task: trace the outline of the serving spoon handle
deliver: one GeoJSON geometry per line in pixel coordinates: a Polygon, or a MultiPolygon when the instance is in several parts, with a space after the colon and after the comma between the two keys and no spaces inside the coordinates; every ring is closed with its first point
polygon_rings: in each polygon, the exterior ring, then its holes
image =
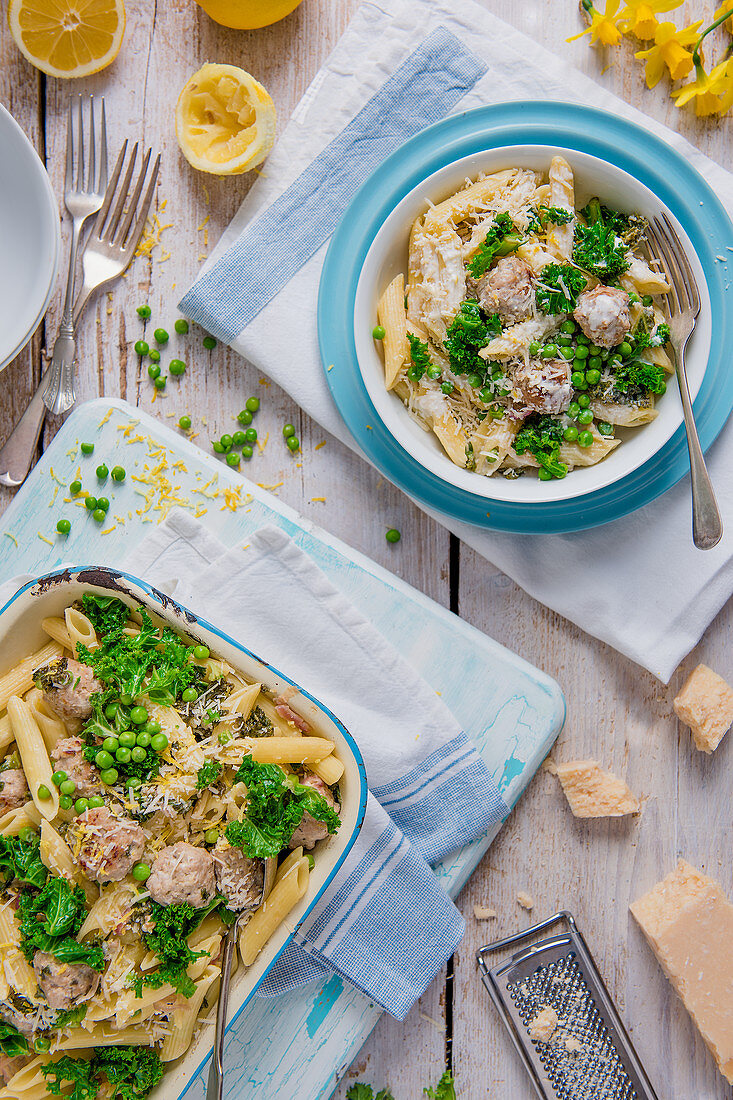
{"type": "Polygon", "coordinates": [[[220,989],[218,998],[215,1037],[207,1087],[206,1100],[221,1100],[223,1093],[223,1053],[232,965],[238,934],[245,912],[241,912],[228,930],[224,942],[221,969],[220,989]]]}

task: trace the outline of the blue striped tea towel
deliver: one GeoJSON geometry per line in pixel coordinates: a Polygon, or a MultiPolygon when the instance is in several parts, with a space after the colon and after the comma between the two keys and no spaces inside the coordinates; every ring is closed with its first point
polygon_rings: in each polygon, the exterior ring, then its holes
{"type": "MultiPolygon", "coordinates": [[[[179,308],[265,371],[326,429],[355,448],[331,397],[320,360],[315,320],[319,281],[329,237],[357,189],[392,151],[425,126],[450,114],[491,103],[521,100],[570,100],[599,107],[657,132],[698,169],[729,208],[733,208],[733,177],[677,135],[623,102],[471,0],[373,0],[361,6],[330,58],[315,77],[237,215],[179,308]]],[[[691,544],[689,486],[686,480],[649,507],[610,526],[572,536],[515,537],[483,531],[441,516],[436,518],[535,597],[666,680],[733,591],[733,559],[730,535],[713,550],[701,555],[691,544]],[[659,546],[666,546],[664,570],[659,569],[659,546]]],[[[733,431],[726,433],[711,450],[709,460],[727,530],[733,530],[733,431]]],[[[532,4],[518,15],[534,30],[532,4]]]]}
{"type": "Polygon", "coordinates": [[[280,528],[266,527],[254,534],[247,550],[228,550],[185,512],[177,510],[143,542],[125,565],[131,572],[145,577],[247,644],[330,707],[355,737],[364,757],[370,791],[364,827],[341,869],[261,988],[261,995],[274,996],[334,969],[395,1016],[402,1019],[459,944],[465,928],[461,916],[437,882],[429,864],[477,838],[507,815],[508,809],[483,762],[435,693],[280,528]]]}

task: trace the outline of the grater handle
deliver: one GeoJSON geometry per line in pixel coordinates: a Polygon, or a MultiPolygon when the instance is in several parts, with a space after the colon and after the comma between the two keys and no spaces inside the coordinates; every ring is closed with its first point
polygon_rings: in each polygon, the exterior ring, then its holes
{"type": "Polygon", "coordinates": [[[480,948],[476,956],[481,969],[486,970],[486,965],[482,955],[487,953],[502,949],[522,941],[561,922],[565,922],[576,936],[580,934],[573,916],[568,910],[562,910],[552,916],[509,937],[489,943],[480,948]]]}

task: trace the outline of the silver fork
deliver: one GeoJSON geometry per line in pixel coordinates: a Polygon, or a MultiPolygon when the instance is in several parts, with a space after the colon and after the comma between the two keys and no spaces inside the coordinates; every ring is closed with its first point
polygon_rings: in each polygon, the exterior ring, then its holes
{"type": "Polygon", "coordinates": [[[94,98],[89,96],[89,134],[88,169],[86,165],[83,119],[83,96],[78,96],[78,147],[75,154],[73,106],[70,101],[68,114],[65,187],[64,199],[66,207],[73,220],[66,290],[59,333],[54,345],[48,381],[43,397],[46,407],[56,415],[64,413],[74,405],[73,368],[76,351],[73,309],[77,253],[82,230],[88,218],[99,211],[102,205],[108,180],[106,122],[104,98],[102,102],[100,135],[97,141],[94,122],[94,98]]]}
{"type": "MultiPolygon", "coordinates": [[[[82,256],[84,280],[73,310],[74,324],[78,323],[83,308],[91,293],[123,273],[131,261],[143,230],[152,200],[160,164],[160,154],[156,159],[144,193],[145,178],[151,155],[150,149],[146,154],[131,198],[124,213],[138,149],[136,143],[113,213],[105,225],[117,188],[127,149],[126,140],[119,156],[102,205],[82,256]]],[[[49,368],[25,413],[0,451],[0,483],[14,487],[22,484],[30,470],[45,412],[43,400],[45,384],[50,374],[49,368]]]]}
{"type": "Polygon", "coordinates": [[[648,222],[647,236],[671,281],[672,291],[670,295],[670,340],[674,353],[675,369],[682,402],[690,462],[691,478],[693,543],[699,549],[710,549],[719,543],[723,533],[723,525],[711,482],[706,467],[696,427],[685,367],[685,350],[700,311],[700,295],[693,272],[681,241],[668,216],[664,213],[648,222]]]}

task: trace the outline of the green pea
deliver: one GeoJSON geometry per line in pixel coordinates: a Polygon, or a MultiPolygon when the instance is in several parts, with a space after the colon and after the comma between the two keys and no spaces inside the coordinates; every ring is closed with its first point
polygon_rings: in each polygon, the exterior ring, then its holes
{"type": "Polygon", "coordinates": [[[108,753],[114,753],[119,746],[119,739],[113,736],[110,736],[105,738],[102,744],[102,749],[108,753]]]}
{"type": "Polygon", "coordinates": [[[71,524],[69,520],[61,518],[63,519],[58,520],[56,525],[56,529],[58,533],[64,535],[68,535],[71,529],[71,524]]]}
{"type": "Polygon", "coordinates": [[[70,483],[69,489],[72,495],[77,495],[81,492],[82,488],[82,484],[80,480],[75,480],[70,483]]]}
{"type": "Polygon", "coordinates": [[[21,841],[27,843],[31,840],[36,836],[36,831],[30,826],[23,826],[20,830],[18,835],[21,841]]]}
{"type": "Polygon", "coordinates": [[[141,357],[147,355],[149,351],[149,344],[143,340],[139,340],[135,343],[134,348],[135,352],[141,357]]]}
{"type": "Polygon", "coordinates": [[[578,418],[578,422],[583,425],[590,425],[593,421],[593,414],[592,410],[588,409],[583,409],[579,414],[578,418]]]}
{"type": "Polygon", "coordinates": [[[574,388],[580,388],[584,385],[585,381],[585,373],[578,371],[573,371],[571,374],[571,383],[574,388]]]}
{"type": "Polygon", "coordinates": [[[300,447],[299,441],[296,436],[292,436],[287,439],[287,445],[290,450],[294,452],[298,451],[300,447]]]}
{"type": "MultiPolygon", "coordinates": [[[[145,726],[143,731],[151,736],[161,731],[161,725],[157,720],[153,720],[148,722],[145,726]]],[[[138,743],[142,743],[139,740],[138,743]]]]}
{"type": "Polygon", "coordinates": [[[217,343],[216,339],[210,336],[206,336],[203,340],[203,345],[207,350],[211,350],[216,347],[217,343]]]}
{"type": "Polygon", "coordinates": [[[541,353],[540,353],[543,358],[554,358],[557,354],[557,346],[553,343],[548,343],[541,348],[541,353]]]}
{"type": "Polygon", "coordinates": [[[383,340],[386,334],[385,328],[381,325],[376,325],[372,331],[372,335],[375,340],[383,340]]]}
{"type": "Polygon", "coordinates": [[[599,355],[592,355],[588,360],[587,365],[589,369],[600,370],[602,366],[603,361],[599,355]]]}
{"type": "Polygon", "coordinates": [[[133,698],[128,694],[124,693],[120,695],[120,703],[124,706],[131,706],[133,703],[133,698]]]}
{"type": "Polygon", "coordinates": [[[151,738],[151,748],[157,753],[161,753],[168,747],[169,741],[167,735],[163,733],[159,733],[151,738]]]}
{"type": "Polygon", "coordinates": [[[185,431],[189,431],[191,427],[192,422],[190,416],[186,415],[182,415],[179,419],[178,423],[180,428],[185,431]]]}
{"type": "Polygon", "coordinates": [[[229,743],[233,738],[232,734],[225,730],[218,733],[218,741],[220,745],[225,745],[229,743]]]}
{"type": "Polygon", "coordinates": [[[151,874],[151,870],[150,866],[143,862],[136,863],[132,870],[132,876],[137,881],[143,882],[147,880],[151,874]]]}
{"type": "Polygon", "coordinates": [[[220,453],[218,454],[224,453],[225,448],[220,441],[212,441],[212,447],[215,453],[220,453]]]}
{"type": "Polygon", "coordinates": [[[144,730],[136,735],[136,746],[145,749],[150,746],[151,736],[149,733],[144,730]]]}
{"type": "Polygon", "coordinates": [[[563,437],[565,441],[571,443],[577,441],[579,433],[578,428],[574,425],[570,425],[564,430],[563,437]]]}
{"type": "Polygon", "coordinates": [[[440,378],[442,373],[440,368],[436,365],[431,364],[426,370],[426,376],[432,380],[436,380],[440,378]]]}
{"type": "Polygon", "coordinates": [[[126,477],[126,470],[121,466],[117,465],[112,468],[111,475],[114,481],[119,482],[123,482],[126,477]]]}
{"type": "Polygon", "coordinates": [[[253,447],[245,443],[242,447],[242,457],[246,459],[250,459],[253,455],[254,452],[253,447]]]}
{"type": "Polygon", "coordinates": [[[59,784],[60,794],[71,795],[76,791],[76,783],[71,779],[67,778],[59,784]]]}
{"type": "Polygon", "coordinates": [[[589,385],[596,385],[600,381],[601,375],[600,371],[597,369],[589,369],[586,373],[586,380],[589,385]]]}
{"type": "Polygon", "coordinates": [[[450,381],[444,381],[441,385],[441,389],[444,394],[449,395],[453,392],[454,388],[454,384],[450,381]]]}
{"type": "Polygon", "coordinates": [[[75,801],[74,806],[75,811],[78,815],[82,813],[89,808],[89,800],[84,797],[80,797],[75,801]]]}
{"type": "MultiPolygon", "coordinates": [[[[634,291],[628,292],[629,303],[639,303],[640,299],[639,295],[634,291]]],[[[599,428],[600,431],[600,425],[599,428]]]]}
{"type": "Polygon", "coordinates": [[[228,434],[223,434],[220,441],[225,451],[230,450],[233,444],[232,436],[228,434]]]}
{"type": "Polygon", "coordinates": [[[82,442],[80,446],[81,452],[86,455],[89,455],[93,453],[95,444],[91,443],[86,443],[82,442]]]}
{"type": "Polygon", "coordinates": [[[140,763],[146,760],[147,754],[146,748],[139,746],[134,746],[131,751],[131,757],[134,762],[140,763]]]}
{"type": "Polygon", "coordinates": [[[579,344],[590,345],[590,341],[589,337],[582,332],[577,334],[576,339],[579,344]]]}
{"type": "Polygon", "coordinates": [[[560,329],[562,333],[567,334],[571,334],[575,333],[577,327],[574,321],[570,320],[567,320],[561,324],[560,329]]]}
{"type": "Polygon", "coordinates": [[[577,401],[578,405],[582,408],[587,408],[590,404],[590,397],[586,394],[582,394],[578,396],[577,401]]]}
{"type": "Polygon", "coordinates": [[[237,447],[241,447],[246,441],[246,437],[244,432],[240,430],[233,432],[232,438],[233,440],[233,445],[237,447]]]}
{"type": "Polygon", "coordinates": [[[56,787],[60,787],[61,783],[65,781],[68,777],[66,772],[62,770],[58,770],[52,774],[52,781],[56,787]]]}
{"type": "Polygon", "coordinates": [[[129,763],[131,758],[131,749],[122,746],[116,750],[115,755],[116,762],[124,764],[129,763]]]}
{"type": "Polygon", "coordinates": [[[154,331],[154,337],[157,343],[163,345],[167,343],[169,339],[169,335],[167,331],[162,328],[156,328],[154,331]]]}
{"type": "Polygon", "coordinates": [[[103,797],[98,795],[96,795],[89,798],[89,808],[100,808],[105,805],[105,801],[103,797]]]}
{"type": "Polygon", "coordinates": [[[612,436],[614,433],[614,427],[612,424],[605,422],[599,422],[597,426],[599,433],[604,436],[612,436]]]}
{"type": "Polygon", "coordinates": [[[70,809],[73,805],[73,799],[69,796],[62,795],[59,799],[59,805],[62,810],[66,810],[70,809]]]}
{"type": "Polygon", "coordinates": [[[131,729],[120,734],[118,748],[120,745],[126,748],[133,748],[136,744],[136,734],[131,729]]]}
{"type": "Polygon", "coordinates": [[[557,338],[557,343],[564,346],[568,346],[573,344],[573,336],[567,333],[561,332],[557,338]]]}
{"type": "Polygon", "coordinates": [[[141,319],[149,319],[151,315],[151,309],[149,305],[145,304],[136,308],[137,313],[141,319]]]}
{"type": "Polygon", "coordinates": [[[666,382],[662,381],[661,380],[659,389],[657,392],[660,396],[666,393],[666,382]]]}
{"type": "Polygon", "coordinates": [[[401,538],[401,534],[399,530],[391,528],[386,531],[385,536],[386,540],[390,543],[395,543],[399,542],[401,538]]]}
{"type": "Polygon", "coordinates": [[[85,505],[86,509],[90,511],[94,511],[97,507],[97,501],[95,497],[91,496],[87,496],[85,499],[85,505]]]}
{"type": "Polygon", "coordinates": [[[100,778],[105,785],[113,785],[118,780],[118,769],[111,767],[100,772],[100,778]]]}
{"type": "Polygon", "coordinates": [[[567,411],[567,415],[572,419],[576,419],[580,411],[580,406],[577,401],[572,401],[568,407],[567,411]]]}
{"type": "MultiPolygon", "coordinates": [[[[95,763],[100,770],[108,769],[113,766],[114,760],[111,752],[105,749],[101,749],[95,756],[95,763]]],[[[114,752],[118,751],[119,745],[118,745],[114,752]]]]}
{"type": "Polygon", "coordinates": [[[189,326],[188,321],[182,318],[178,318],[174,323],[174,328],[177,334],[187,334],[189,331],[189,326]]]}
{"type": "Polygon", "coordinates": [[[246,442],[250,443],[254,443],[257,439],[258,435],[256,429],[252,427],[246,429],[245,433],[245,438],[246,442]]]}
{"type": "Polygon", "coordinates": [[[578,442],[579,446],[586,448],[592,446],[594,439],[593,434],[589,431],[586,430],[579,433],[578,442]]]}
{"type": "Polygon", "coordinates": [[[590,356],[598,356],[601,354],[602,348],[596,345],[589,345],[589,352],[590,356]]]}
{"type": "Polygon", "coordinates": [[[198,697],[198,693],[194,687],[187,687],[182,691],[181,698],[184,703],[195,701],[198,697]]]}
{"type": "Polygon", "coordinates": [[[239,465],[241,460],[240,455],[236,452],[232,451],[226,455],[226,463],[231,467],[235,467],[239,465]]]}
{"type": "Polygon", "coordinates": [[[237,419],[238,422],[243,425],[246,426],[251,424],[253,419],[253,414],[249,410],[245,409],[238,414],[237,419]]]}
{"type": "Polygon", "coordinates": [[[102,481],[106,480],[109,474],[109,470],[105,463],[101,463],[96,469],[96,475],[98,479],[102,481]]]}
{"type": "Polygon", "coordinates": [[[215,845],[219,837],[219,830],[215,828],[205,830],[204,837],[205,843],[209,845],[215,845]]]}
{"type": "Polygon", "coordinates": [[[589,348],[583,344],[579,344],[575,352],[575,359],[587,359],[589,355],[589,348]]]}
{"type": "Polygon", "coordinates": [[[585,375],[583,375],[583,381],[575,386],[575,388],[583,391],[588,389],[588,385],[586,378],[585,380],[585,375]]]}
{"type": "Polygon", "coordinates": [[[534,356],[538,354],[540,349],[540,345],[538,341],[531,341],[529,345],[528,350],[530,355],[534,356]]]}
{"type": "Polygon", "coordinates": [[[135,706],[130,713],[130,718],[134,725],[144,725],[148,720],[148,712],[146,708],[142,706],[135,706]]]}
{"type": "Polygon", "coordinates": [[[99,497],[101,498],[97,498],[97,510],[102,510],[105,514],[108,512],[110,504],[109,499],[104,497],[99,497]]]}
{"type": "Polygon", "coordinates": [[[628,341],[624,341],[619,345],[618,351],[624,359],[631,355],[633,350],[631,345],[628,341]]]}
{"type": "Polygon", "coordinates": [[[553,476],[552,473],[543,467],[540,467],[538,471],[538,476],[540,480],[547,481],[551,480],[553,476]]]}
{"type": "Polygon", "coordinates": [[[260,402],[259,398],[252,396],[246,400],[245,405],[246,410],[252,413],[256,413],[260,407],[260,402]]]}
{"type": "Polygon", "coordinates": [[[154,385],[156,389],[161,390],[165,389],[167,381],[167,376],[159,376],[154,379],[154,385]]]}
{"type": "Polygon", "coordinates": [[[142,786],[142,781],[140,777],[134,776],[129,776],[124,779],[124,784],[126,788],[133,789],[138,788],[142,786]]]}
{"type": "Polygon", "coordinates": [[[575,349],[572,347],[560,347],[559,352],[560,356],[567,361],[573,360],[575,353],[575,349]]]}
{"type": "Polygon", "coordinates": [[[102,509],[96,508],[92,514],[94,520],[99,523],[103,523],[106,517],[106,512],[102,509]]]}
{"type": "Polygon", "coordinates": [[[170,361],[169,368],[170,374],[174,376],[179,376],[184,374],[186,369],[186,365],[181,359],[173,359],[170,361]]]}
{"type": "Polygon", "coordinates": [[[210,655],[210,651],[205,645],[199,644],[194,647],[192,652],[195,659],[199,661],[204,661],[208,659],[210,655]]]}
{"type": "Polygon", "coordinates": [[[150,349],[149,357],[154,364],[158,364],[161,358],[160,353],[157,349],[150,349]]]}
{"type": "Polygon", "coordinates": [[[283,435],[286,439],[293,436],[295,433],[295,426],[287,422],[283,427],[282,431],[283,435]]]}
{"type": "Polygon", "coordinates": [[[313,870],[315,866],[315,859],[311,853],[306,853],[306,857],[308,864],[310,870],[313,870]]]}
{"type": "Polygon", "coordinates": [[[117,715],[119,710],[119,703],[115,702],[111,702],[106,705],[104,712],[106,717],[112,721],[117,715]]]}
{"type": "Polygon", "coordinates": [[[653,305],[653,298],[651,294],[647,294],[642,296],[642,303],[645,307],[649,307],[653,305]]]}
{"type": "Polygon", "coordinates": [[[147,369],[148,374],[150,378],[154,380],[158,378],[161,372],[160,366],[156,364],[150,364],[147,369]]]}
{"type": "Polygon", "coordinates": [[[489,403],[493,398],[492,390],[488,387],[484,387],[479,391],[479,396],[482,402],[489,403]]]}

